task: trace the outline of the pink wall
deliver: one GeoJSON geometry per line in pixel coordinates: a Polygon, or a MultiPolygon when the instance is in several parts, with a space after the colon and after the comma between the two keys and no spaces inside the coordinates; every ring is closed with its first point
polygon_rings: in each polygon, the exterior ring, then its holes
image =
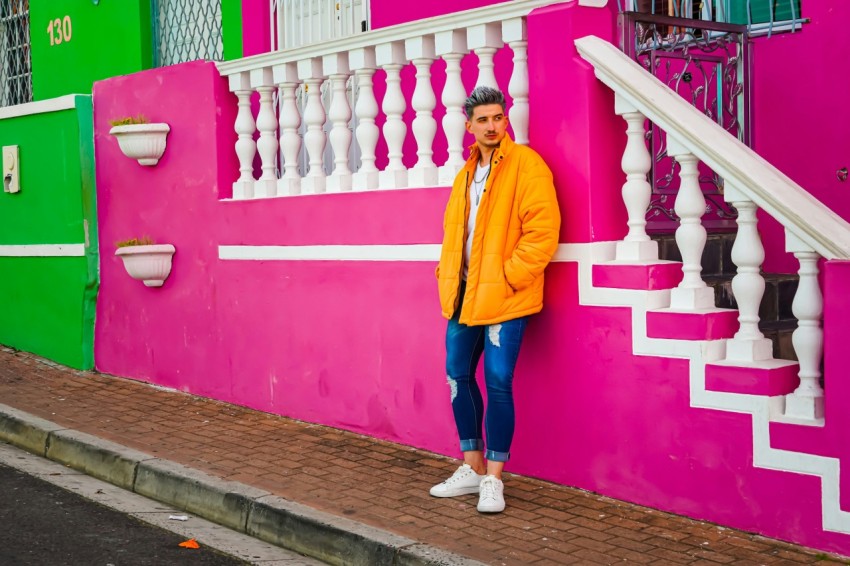
{"type": "MultiPolygon", "coordinates": [[[[218,245],[439,244],[446,188],[320,195],[249,201],[222,201],[238,171],[234,150],[235,100],[211,63],[191,63],[98,82],[94,89],[95,135],[101,247],[101,292],[97,309],[95,352],[97,369],[277,413],[393,440],[450,455],[458,455],[443,367],[444,320],[439,317],[432,262],[219,261],[218,245]],[[143,168],[123,156],[108,133],[110,117],[142,113],[172,125],[165,156],[155,168],[143,168]],[[177,247],[172,274],[162,288],[152,290],[129,278],[113,253],[113,241],[146,234],[177,247]]],[[[820,484],[816,478],[753,467],[752,427],[749,415],[690,408],[687,362],[679,359],[632,355],[631,314],[627,308],[580,306],[576,264],[556,262],[548,270],[546,309],[532,320],[519,362],[516,384],[518,423],[510,471],[536,476],[650,506],[827,549],[850,553],[850,537],[821,531],[820,484]]],[[[552,166],[565,223],[560,241],[569,243],[616,239],[624,235],[619,160],[625,140],[623,121],[613,115],[613,98],[576,54],[571,40],[591,32],[610,38],[614,32],[612,12],[568,5],[536,11],[529,19],[532,143],[552,166]]],[[[827,364],[840,364],[835,321],[847,319],[845,306],[827,306],[827,364]]],[[[828,270],[828,301],[850,282],[845,264],[828,270]]],[[[846,460],[848,443],[815,442],[846,460]]],[[[830,414],[838,412],[847,395],[831,397],[830,414]]],[[[787,433],[788,442],[799,442],[799,430],[787,433]]]]}
{"type": "MultiPolygon", "coordinates": [[[[850,181],[840,182],[835,174],[838,169],[850,166],[850,138],[847,134],[847,125],[850,121],[850,106],[846,103],[850,90],[850,60],[845,56],[850,48],[845,23],[850,20],[850,2],[803,1],[803,15],[811,20],[800,33],[779,35],[757,40],[754,53],[754,75],[755,149],[762,156],[844,218],[850,221],[850,181]]],[[[768,271],[797,272],[798,264],[792,256],[784,254],[784,233],[776,222],[764,220],[761,225],[767,256],[765,267],[768,271]]]]}

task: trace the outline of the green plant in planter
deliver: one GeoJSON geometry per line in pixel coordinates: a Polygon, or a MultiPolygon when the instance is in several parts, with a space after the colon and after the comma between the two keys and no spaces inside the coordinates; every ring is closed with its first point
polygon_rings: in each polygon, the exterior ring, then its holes
{"type": "Polygon", "coordinates": [[[149,123],[148,118],[141,114],[134,116],[136,117],[131,116],[110,120],[110,125],[114,127],[115,126],[120,126],[141,124],[145,124],[149,123]]]}
{"type": "Polygon", "coordinates": [[[149,236],[144,236],[140,238],[133,238],[116,242],[115,244],[117,248],[136,246],[154,245],[155,241],[149,236]]]}

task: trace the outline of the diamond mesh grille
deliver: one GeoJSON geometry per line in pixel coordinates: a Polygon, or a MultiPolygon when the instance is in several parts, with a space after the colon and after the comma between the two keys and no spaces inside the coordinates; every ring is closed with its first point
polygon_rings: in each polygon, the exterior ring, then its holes
{"type": "Polygon", "coordinates": [[[20,104],[32,101],[32,87],[29,20],[29,0],[0,0],[0,107],[20,104]]]}
{"type": "Polygon", "coordinates": [[[223,54],[221,12],[221,0],[154,0],[156,35],[156,66],[164,66],[201,59],[212,60],[222,60],[223,54]]]}

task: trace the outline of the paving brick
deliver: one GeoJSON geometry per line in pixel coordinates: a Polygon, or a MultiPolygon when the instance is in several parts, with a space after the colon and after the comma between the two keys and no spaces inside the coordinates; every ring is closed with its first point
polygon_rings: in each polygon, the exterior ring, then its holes
{"type": "Polygon", "coordinates": [[[10,349],[0,348],[0,397],[3,403],[49,421],[199,470],[214,477],[232,479],[323,511],[345,517],[490,564],[610,564],[624,562],[655,564],[827,564],[832,563],[800,547],[633,505],[579,490],[506,473],[507,511],[495,516],[478,514],[475,495],[452,499],[431,498],[427,490],[444,479],[458,466],[457,460],[381,440],[277,416],[103,374],[71,370],[10,349]]]}

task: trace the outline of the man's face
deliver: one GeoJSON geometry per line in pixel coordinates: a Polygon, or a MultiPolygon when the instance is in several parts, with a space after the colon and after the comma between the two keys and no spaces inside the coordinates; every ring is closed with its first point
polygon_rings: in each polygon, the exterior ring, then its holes
{"type": "Polygon", "coordinates": [[[477,144],[482,148],[488,148],[493,149],[497,147],[505,136],[508,124],[508,118],[505,114],[500,104],[491,104],[487,105],[481,105],[474,108],[472,117],[466,121],[466,125],[467,131],[473,135],[477,144]]]}

